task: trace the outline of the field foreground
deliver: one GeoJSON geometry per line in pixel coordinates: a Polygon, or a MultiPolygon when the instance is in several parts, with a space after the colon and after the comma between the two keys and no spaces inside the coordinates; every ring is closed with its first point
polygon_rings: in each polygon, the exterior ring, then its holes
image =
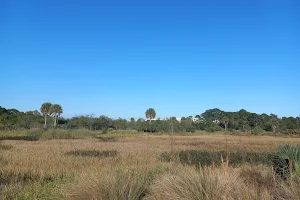
{"type": "Polygon", "coordinates": [[[300,143],[300,138],[287,138],[267,136],[236,136],[214,135],[190,136],[172,136],[164,135],[159,136],[145,135],[130,137],[115,137],[104,140],[95,138],[77,139],[59,139],[31,141],[15,140],[0,140],[0,199],[175,199],[212,199],[216,200],[223,199],[300,199],[300,180],[296,176],[293,180],[282,181],[275,178],[271,167],[264,164],[244,163],[237,166],[230,166],[230,152],[273,152],[279,144],[300,143]],[[225,151],[227,147],[229,154],[229,166],[224,162],[220,165],[211,165],[198,168],[192,165],[179,163],[175,156],[170,163],[161,160],[161,153],[167,152],[171,155],[177,152],[190,150],[213,151],[225,151]]]}

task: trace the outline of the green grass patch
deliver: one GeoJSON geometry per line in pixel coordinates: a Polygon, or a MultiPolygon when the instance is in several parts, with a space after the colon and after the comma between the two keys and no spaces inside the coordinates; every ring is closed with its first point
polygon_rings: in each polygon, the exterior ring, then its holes
{"type": "Polygon", "coordinates": [[[17,140],[32,141],[36,141],[40,139],[36,136],[25,135],[23,136],[4,136],[0,137],[0,140],[17,140]]]}
{"type": "MultiPolygon", "coordinates": [[[[183,151],[177,152],[175,156],[176,160],[177,161],[183,164],[193,165],[198,166],[209,166],[213,164],[217,165],[217,166],[221,164],[222,160],[222,158],[224,162],[226,158],[226,154],[224,151],[214,152],[205,151],[191,150],[186,150],[188,151],[183,151]]],[[[270,164],[271,162],[271,155],[266,153],[246,152],[231,152],[229,155],[229,164],[235,166],[242,164],[248,163],[251,164],[270,164]]],[[[169,152],[164,152],[160,154],[160,160],[169,162],[171,158],[169,152]]]]}
{"type": "Polygon", "coordinates": [[[107,151],[88,150],[77,150],[75,151],[71,151],[66,153],[66,155],[77,156],[95,157],[101,157],[99,158],[106,157],[114,157],[119,153],[115,150],[107,151]]]}
{"type": "Polygon", "coordinates": [[[43,199],[58,199],[59,191],[60,187],[64,184],[69,182],[73,182],[75,176],[71,174],[67,174],[45,175],[41,176],[27,172],[20,173],[8,172],[0,171],[0,199],[7,200],[13,199],[20,200],[43,199]]]}
{"type": "Polygon", "coordinates": [[[104,142],[117,142],[118,141],[116,137],[110,136],[99,136],[96,138],[104,142]]]}
{"type": "Polygon", "coordinates": [[[133,130],[111,130],[113,131],[109,131],[106,133],[98,134],[96,137],[96,138],[105,142],[114,142],[118,141],[118,138],[133,137],[139,136],[143,136],[147,135],[145,133],[141,133],[133,130]]]}
{"type": "Polygon", "coordinates": [[[0,131],[0,140],[18,140],[33,141],[40,140],[61,139],[77,139],[90,138],[94,138],[100,133],[98,132],[92,131],[85,129],[73,129],[75,130],[70,129],[66,130],[60,129],[40,129],[36,128],[38,129],[21,130],[7,131],[0,131]]]}
{"type": "Polygon", "coordinates": [[[33,129],[24,129],[8,131],[0,131],[0,140],[14,140],[35,141],[40,140],[63,139],[76,139],[93,138],[97,138],[103,141],[116,141],[116,137],[117,138],[139,136],[145,135],[133,130],[111,130],[104,134],[99,131],[93,131],[86,129],[58,129],[52,128],[54,129],[47,129],[35,128],[33,129]]]}
{"type": "Polygon", "coordinates": [[[145,198],[149,192],[149,188],[157,176],[167,171],[167,169],[160,167],[158,168],[154,168],[150,170],[144,170],[132,168],[130,169],[123,169],[115,170],[101,171],[97,174],[93,174],[93,176],[87,177],[81,177],[77,184],[71,185],[63,192],[64,194],[61,199],[71,200],[94,199],[133,200],[140,200],[145,198]]]}
{"type": "Polygon", "coordinates": [[[13,146],[11,145],[1,145],[0,143],[0,150],[9,150],[13,148],[13,146]]]}
{"type": "Polygon", "coordinates": [[[16,172],[0,170],[0,185],[4,185],[14,183],[24,183],[43,182],[49,182],[54,181],[58,179],[60,179],[64,177],[64,174],[58,174],[54,175],[50,174],[45,174],[41,176],[41,175],[36,174],[29,171],[25,172],[16,172]]]}

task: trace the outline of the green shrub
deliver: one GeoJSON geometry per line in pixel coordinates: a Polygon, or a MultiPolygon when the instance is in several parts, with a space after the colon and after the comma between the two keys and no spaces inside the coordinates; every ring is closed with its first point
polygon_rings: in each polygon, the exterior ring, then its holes
{"type": "Polygon", "coordinates": [[[283,160],[288,160],[286,161],[291,162],[291,166],[293,170],[293,172],[288,172],[293,174],[291,175],[294,176],[299,176],[300,174],[300,144],[283,144],[285,145],[281,145],[276,149],[275,154],[273,157],[273,160],[275,164],[277,163],[281,165],[286,168],[290,167],[288,166],[283,166],[289,164],[283,160]]]}
{"type": "Polygon", "coordinates": [[[219,125],[216,125],[212,126],[205,128],[205,131],[210,132],[214,132],[221,131],[221,127],[217,126],[219,125]]]}
{"type": "Polygon", "coordinates": [[[263,129],[257,126],[256,128],[255,126],[255,128],[251,130],[251,133],[254,135],[258,135],[263,133],[265,131],[263,129]]]}
{"type": "Polygon", "coordinates": [[[108,132],[108,128],[106,128],[102,130],[102,134],[107,134],[108,132]]]}
{"type": "Polygon", "coordinates": [[[283,129],[285,130],[280,130],[280,133],[284,134],[293,135],[300,135],[300,129],[283,129]]]}

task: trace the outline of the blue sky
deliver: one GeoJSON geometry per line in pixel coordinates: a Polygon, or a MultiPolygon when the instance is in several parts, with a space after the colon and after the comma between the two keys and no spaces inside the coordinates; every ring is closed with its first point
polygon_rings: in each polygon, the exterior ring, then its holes
{"type": "Polygon", "coordinates": [[[59,1],[5,0],[0,2],[0,107],[15,108],[23,111],[39,109],[41,104],[48,101],[61,104],[64,110],[63,116],[68,117],[83,114],[107,115],[114,118],[144,117],[145,110],[151,106],[155,109],[158,117],[180,116],[198,115],[208,109],[216,107],[226,111],[237,111],[243,108],[251,112],[264,113],[275,113],[281,116],[300,116],[300,78],[300,5],[298,0],[288,0],[282,1],[272,0],[182,1],[88,1],[59,1]]]}

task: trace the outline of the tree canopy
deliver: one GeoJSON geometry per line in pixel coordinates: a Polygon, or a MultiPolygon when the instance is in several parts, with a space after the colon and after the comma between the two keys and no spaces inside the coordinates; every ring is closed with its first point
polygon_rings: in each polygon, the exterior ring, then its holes
{"type": "Polygon", "coordinates": [[[44,128],[46,128],[47,124],[47,115],[49,115],[51,110],[52,104],[49,102],[45,102],[47,103],[43,103],[41,106],[40,110],[43,115],[45,118],[44,128]]]}
{"type": "Polygon", "coordinates": [[[156,115],[156,113],[154,109],[152,108],[150,108],[146,110],[145,114],[147,119],[149,119],[151,121],[153,119],[155,119],[156,115]]]}
{"type": "Polygon", "coordinates": [[[52,104],[54,105],[51,105],[49,112],[52,116],[54,119],[54,127],[56,127],[57,120],[57,116],[58,117],[63,113],[63,109],[62,109],[61,105],[57,104],[52,104]]]}

